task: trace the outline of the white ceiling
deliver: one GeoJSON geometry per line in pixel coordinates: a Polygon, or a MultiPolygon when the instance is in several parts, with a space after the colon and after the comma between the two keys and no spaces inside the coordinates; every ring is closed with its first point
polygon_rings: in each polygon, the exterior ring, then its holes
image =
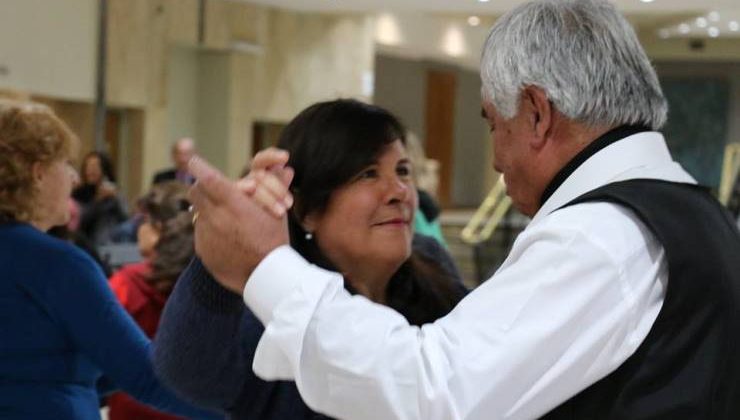
{"type": "MultiPolygon", "coordinates": [[[[346,12],[350,11],[365,12],[390,11],[414,11],[440,13],[471,13],[483,15],[492,15],[499,14],[515,6],[524,2],[524,0],[490,0],[484,3],[477,0],[245,0],[250,2],[278,7],[291,10],[333,12],[346,12]]],[[[690,13],[703,14],[713,10],[726,10],[740,8],[740,0],[653,0],[647,3],[640,0],[614,0],[618,7],[626,13],[653,14],[681,14],[690,13]]]]}

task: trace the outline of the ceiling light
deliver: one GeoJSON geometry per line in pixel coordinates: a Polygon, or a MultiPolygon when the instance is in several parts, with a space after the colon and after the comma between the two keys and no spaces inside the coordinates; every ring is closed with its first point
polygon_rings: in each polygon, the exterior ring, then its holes
{"type": "Polygon", "coordinates": [[[456,24],[448,27],[443,36],[442,44],[441,46],[443,51],[450,56],[455,57],[459,57],[465,55],[467,51],[464,34],[456,24]]]}
{"type": "Polygon", "coordinates": [[[387,13],[385,13],[378,16],[376,26],[376,34],[375,38],[380,44],[394,46],[402,45],[402,37],[399,22],[395,16],[387,13]]]}
{"type": "Polygon", "coordinates": [[[712,11],[707,15],[709,20],[713,22],[716,22],[720,20],[720,14],[716,11],[712,11]]]}
{"type": "Polygon", "coordinates": [[[718,28],[716,27],[709,27],[708,30],[707,30],[710,37],[715,38],[719,36],[720,32],[718,28]]]}
{"type": "Polygon", "coordinates": [[[491,1],[489,0],[478,0],[478,2],[485,3],[491,1]]]}
{"type": "Polygon", "coordinates": [[[640,0],[641,2],[646,3],[650,3],[654,0],[640,0]]]}
{"type": "Polygon", "coordinates": [[[728,23],[728,27],[730,31],[737,32],[739,29],[740,31],[740,23],[739,23],[736,21],[731,21],[728,23]]]}
{"type": "Polygon", "coordinates": [[[480,18],[477,16],[471,16],[469,17],[468,17],[467,21],[469,25],[474,27],[479,25],[480,23],[480,18]]]}
{"type": "Polygon", "coordinates": [[[706,18],[702,17],[700,17],[696,19],[696,25],[701,28],[703,28],[707,26],[707,22],[706,18]]]}
{"type": "Polygon", "coordinates": [[[683,23],[678,26],[678,29],[681,34],[688,34],[690,31],[690,25],[686,24],[687,23],[683,23]]]}

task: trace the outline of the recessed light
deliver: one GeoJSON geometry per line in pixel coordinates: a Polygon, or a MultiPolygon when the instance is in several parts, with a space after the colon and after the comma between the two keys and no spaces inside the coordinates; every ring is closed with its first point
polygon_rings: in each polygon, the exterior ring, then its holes
{"type": "Polygon", "coordinates": [[[467,21],[470,26],[478,26],[480,23],[480,18],[477,16],[472,16],[468,17],[467,21]]]}
{"type": "Polygon", "coordinates": [[[728,27],[730,31],[737,32],[739,29],[740,31],[740,23],[739,23],[736,21],[731,21],[728,23],[728,27]]]}
{"type": "Polygon", "coordinates": [[[719,36],[720,32],[720,30],[716,27],[709,27],[708,30],[707,30],[710,37],[715,38],[719,36]]]}
{"type": "Polygon", "coordinates": [[[707,15],[709,20],[713,22],[716,22],[720,20],[720,14],[716,11],[712,11],[707,15]]]}
{"type": "Polygon", "coordinates": [[[690,25],[686,24],[687,23],[683,23],[678,26],[678,29],[681,34],[688,34],[690,31],[690,25]]]}
{"type": "Polygon", "coordinates": [[[478,0],[478,2],[485,3],[491,1],[489,0],[478,0]]]}
{"type": "Polygon", "coordinates": [[[707,19],[703,17],[700,17],[696,19],[696,25],[701,28],[703,28],[707,26],[707,19]]]}
{"type": "Polygon", "coordinates": [[[641,2],[646,3],[650,3],[655,0],[640,0],[641,2]]]}

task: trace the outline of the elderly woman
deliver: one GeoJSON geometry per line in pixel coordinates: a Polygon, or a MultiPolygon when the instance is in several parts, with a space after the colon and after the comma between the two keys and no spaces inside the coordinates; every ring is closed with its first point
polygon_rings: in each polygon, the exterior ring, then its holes
{"type": "Polygon", "coordinates": [[[3,335],[0,345],[0,412],[5,419],[99,419],[99,398],[95,383],[105,374],[106,382],[123,389],[142,401],[164,410],[197,417],[213,417],[208,412],[188,406],[159,384],[153,372],[149,357],[149,341],[115,300],[100,269],[85,253],[66,242],[47,235],[46,231],[53,226],[67,223],[69,216],[68,199],[78,176],[70,163],[78,142],[74,134],[49,108],[39,104],[4,101],[0,103],[0,265],[4,274],[0,277],[0,329],[3,335]]]}
{"type": "MultiPolygon", "coordinates": [[[[454,265],[447,254],[434,239],[413,235],[413,217],[417,204],[416,191],[412,182],[412,168],[405,146],[404,128],[391,114],[380,108],[351,100],[337,100],[313,105],[294,118],[281,135],[278,146],[291,152],[289,165],[296,170],[292,186],[295,203],[289,215],[291,245],[312,263],[345,274],[347,289],[398,311],[412,324],[421,325],[444,315],[466,294],[454,265]]],[[[265,382],[256,377],[250,368],[263,327],[238,296],[219,286],[197,259],[179,281],[165,309],[155,345],[155,364],[161,377],[183,394],[205,405],[224,409],[237,419],[315,419],[323,417],[304,405],[293,382],[265,382]]],[[[257,159],[252,170],[262,169],[257,159]]]]}

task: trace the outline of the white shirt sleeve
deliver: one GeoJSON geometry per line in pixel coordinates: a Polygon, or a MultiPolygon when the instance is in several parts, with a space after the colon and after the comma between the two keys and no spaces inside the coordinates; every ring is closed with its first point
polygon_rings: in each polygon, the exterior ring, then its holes
{"type": "Polygon", "coordinates": [[[279,248],[266,258],[249,279],[244,296],[246,302],[266,326],[252,366],[259,377],[269,380],[295,380],[305,402],[315,410],[341,419],[531,419],[542,415],[620,366],[644,340],[663,303],[666,273],[662,249],[648,231],[625,211],[604,203],[577,205],[578,211],[563,210],[520,235],[505,263],[493,277],[467,296],[448,316],[420,328],[410,326],[398,312],[345,292],[340,275],[310,265],[289,247],[279,248]],[[609,226],[601,226],[601,220],[610,220],[609,226]]]}

